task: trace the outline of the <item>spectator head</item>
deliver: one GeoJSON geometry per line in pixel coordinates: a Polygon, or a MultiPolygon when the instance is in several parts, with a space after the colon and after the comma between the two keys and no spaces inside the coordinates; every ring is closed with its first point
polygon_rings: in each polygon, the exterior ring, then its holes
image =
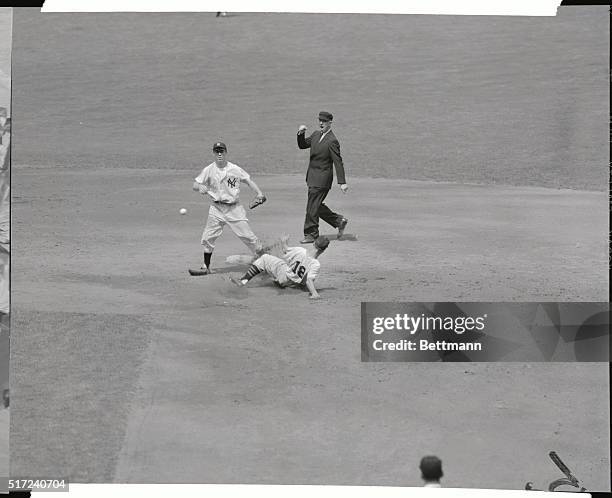
{"type": "Polygon", "coordinates": [[[420,465],[420,469],[422,474],[422,479],[428,482],[437,482],[443,477],[442,464],[441,460],[435,456],[426,456],[421,459],[420,465]]]}

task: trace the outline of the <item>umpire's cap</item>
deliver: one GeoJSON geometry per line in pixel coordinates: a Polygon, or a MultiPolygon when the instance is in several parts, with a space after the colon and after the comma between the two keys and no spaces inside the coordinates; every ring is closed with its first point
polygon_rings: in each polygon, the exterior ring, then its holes
{"type": "Polygon", "coordinates": [[[324,122],[333,121],[333,115],[330,113],[326,111],[320,111],[318,117],[320,121],[326,121],[324,122]]]}
{"type": "Polygon", "coordinates": [[[328,246],[330,242],[328,238],[324,236],[320,236],[315,239],[314,244],[318,249],[322,251],[326,249],[328,246]]]}
{"type": "Polygon", "coordinates": [[[227,149],[226,145],[222,142],[216,142],[213,146],[213,150],[214,152],[221,151],[227,151],[227,149]]]}
{"type": "Polygon", "coordinates": [[[420,466],[420,471],[421,469],[423,479],[428,480],[436,480],[440,479],[443,475],[442,466],[442,462],[438,457],[434,456],[426,456],[421,459],[420,466]]]}

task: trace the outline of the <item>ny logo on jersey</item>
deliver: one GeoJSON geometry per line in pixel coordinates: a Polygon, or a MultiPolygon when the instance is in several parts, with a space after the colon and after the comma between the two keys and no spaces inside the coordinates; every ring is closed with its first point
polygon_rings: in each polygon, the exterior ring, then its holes
{"type": "Polygon", "coordinates": [[[235,177],[231,177],[233,178],[228,178],[227,181],[228,186],[233,187],[231,188],[236,188],[238,179],[235,177]]]}

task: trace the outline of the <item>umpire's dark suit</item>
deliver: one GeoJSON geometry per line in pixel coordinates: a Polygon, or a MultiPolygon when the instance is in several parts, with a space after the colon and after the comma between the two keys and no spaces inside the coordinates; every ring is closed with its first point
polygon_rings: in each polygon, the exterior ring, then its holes
{"type": "Polygon", "coordinates": [[[343,163],[340,152],[340,145],[332,130],[328,132],[320,143],[321,132],[316,130],[307,138],[304,133],[297,133],[297,142],[300,149],[310,148],[310,160],[306,178],[308,189],[308,197],[304,227],[304,235],[316,238],[319,234],[319,217],[336,229],[344,217],[334,212],[323,203],[332,186],[333,176],[333,165],[335,165],[339,185],[346,183],[343,163]]]}

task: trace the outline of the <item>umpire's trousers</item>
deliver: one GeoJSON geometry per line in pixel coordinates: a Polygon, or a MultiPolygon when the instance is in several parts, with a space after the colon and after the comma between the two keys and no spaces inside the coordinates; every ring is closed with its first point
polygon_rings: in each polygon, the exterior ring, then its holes
{"type": "Polygon", "coordinates": [[[315,237],[319,236],[319,217],[336,229],[339,225],[343,217],[341,214],[335,213],[323,202],[331,189],[324,187],[318,187],[308,186],[308,196],[304,226],[304,235],[315,237]]]}

